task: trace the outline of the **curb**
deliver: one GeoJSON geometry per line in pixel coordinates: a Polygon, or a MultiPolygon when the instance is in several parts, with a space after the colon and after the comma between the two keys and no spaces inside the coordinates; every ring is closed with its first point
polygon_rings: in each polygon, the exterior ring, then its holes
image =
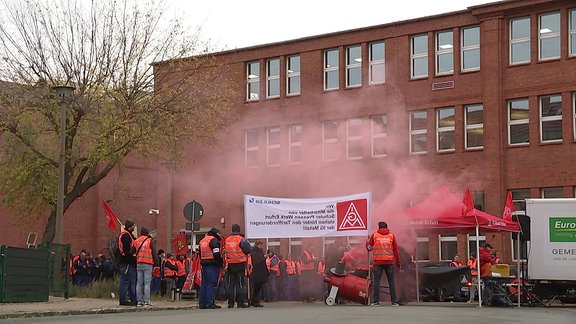
{"type": "Polygon", "coordinates": [[[19,318],[43,317],[58,316],[76,315],[97,314],[124,313],[135,312],[161,311],[172,310],[176,310],[197,309],[197,306],[166,306],[156,307],[122,307],[106,308],[83,310],[72,310],[50,311],[28,312],[16,312],[4,314],[0,314],[0,319],[19,318]]]}

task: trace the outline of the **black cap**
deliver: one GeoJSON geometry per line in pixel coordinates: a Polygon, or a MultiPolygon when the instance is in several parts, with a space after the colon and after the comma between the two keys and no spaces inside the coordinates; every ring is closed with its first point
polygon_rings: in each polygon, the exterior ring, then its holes
{"type": "Polygon", "coordinates": [[[378,227],[381,228],[388,228],[388,226],[386,222],[382,221],[378,223],[378,227]]]}
{"type": "Polygon", "coordinates": [[[233,224],[232,227],[232,232],[240,232],[240,225],[238,224],[233,224]]]}
{"type": "Polygon", "coordinates": [[[488,243],[486,243],[482,246],[485,248],[492,248],[492,246],[488,243]]]}
{"type": "Polygon", "coordinates": [[[217,234],[221,232],[220,231],[218,228],[214,227],[212,227],[209,231],[209,233],[217,234]]]}
{"type": "Polygon", "coordinates": [[[133,220],[127,219],[124,224],[125,229],[126,228],[129,228],[133,226],[134,225],[136,224],[132,221],[133,220]]]}

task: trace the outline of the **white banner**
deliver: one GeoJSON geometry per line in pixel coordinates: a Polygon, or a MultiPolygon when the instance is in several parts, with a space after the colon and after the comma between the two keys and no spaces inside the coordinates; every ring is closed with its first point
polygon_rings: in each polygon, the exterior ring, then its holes
{"type": "Polygon", "coordinates": [[[348,236],[369,236],[369,232],[371,209],[371,192],[346,196],[322,198],[308,198],[298,199],[265,197],[244,195],[244,208],[246,236],[250,238],[278,238],[301,237],[348,236]]]}

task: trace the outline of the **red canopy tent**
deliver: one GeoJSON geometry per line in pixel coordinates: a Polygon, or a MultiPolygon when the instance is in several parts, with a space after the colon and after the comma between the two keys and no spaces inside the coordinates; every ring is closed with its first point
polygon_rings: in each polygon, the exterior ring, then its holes
{"type": "Polygon", "coordinates": [[[416,205],[405,210],[404,213],[407,217],[408,226],[419,234],[447,234],[468,233],[475,232],[478,225],[480,231],[485,232],[505,231],[510,232],[520,232],[520,227],[517,222],[505,220],[482,211],[475,209],[475,216],[462,216],[462,199],[458,198],[443,184],[422,201],[416,205]]]}
{"type": "MultiPolygon", "coordinates": [[[[479,244],[478,239],[480,231],[485,232],[505,231],[508,232],[520,232],[520,228],[519,223],[502,219],[474,208],[472,217],[463,215],[463,200],[458,198],[443,184],[422,201],[416,205],[403,211],[407,218],[407,226],[418,234],[422,235],[437,234],[441,234],[476,233],[477,255],[478,254],[479,244]]],[[[481,294],[479,273],[478,278],[478,287],[480,306],[482,299],[481,294]]],[[[418,299],[419,301],[418,274],[416,278],[418,299]]]]}

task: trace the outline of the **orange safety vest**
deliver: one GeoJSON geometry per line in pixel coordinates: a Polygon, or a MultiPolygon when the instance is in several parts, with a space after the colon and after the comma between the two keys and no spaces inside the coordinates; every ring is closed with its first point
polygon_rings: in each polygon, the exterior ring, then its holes
{"type": "Polygon", "coordinates": [[[476,276],[478,275],[477,266],[477,260],[468,260],[467,263],[471,270],[471,274],[472,276],[476,276]]]}
{"type": "Polygon", "coordinates": [[[320,261],[318,262],[317,273],[323,275],[325,270],[325,266],[324,262],[320,261]]]}
{"type": "Polygon", "coordinates": [[[185,276],[186,274],[186,268],[183,260],[177,260],[176,262],[178,267],[177,274],[178,277],[185,276]]]}
{"type": "Polygon", "coordinates": [[[390,233],[385,235],[375,232],[374,235],[374,245],[373,249],[374,255],[374,260],[383,261],[393,261],[394,259],[393,243],[394,239],[394,235],[390,233]]]}
{"type": "Polygon", "coordinates": [[[450,266],[455,267],[461,267],[462,265],[460,262],[452,261],[450,262],[450,266]]]}
{"type": "Polygon", "coordinates": [[[132,243],[135,248],[137,252],[136,257],[138,263],[154,264],[154,260],[152,254],[152,250],[150,245],[152,239],[147,236],[141,236],[132,243]]]}
{"type": "Polygon", "coordinates": [[[269,271],[276,271],[278,277],[279,271],[279,262],[280,260],[278,258],[278,262],[275,266],[271,266],[271,258],[266,258],[266,264],[269,271]]]}
{"type": "Polygon", "coordinates": [[[205,236],[199,243],[200,252],[201,260],[213,260],[214,258],[213,252],[211,248],[210,247],[210,241],[215,238],[212,236],[205,236]]]}
{"type": "MultiPolygon", "coordinates": [[[[310,270],[314,270],[314,262],[307,263],[301,262],[301,266],[300,269],[301,271],[310,270]]],[[[304,251],[308,259],[312,259],[316,256],[314,254],[310,254],[308,251],[304,251]]]]}
{"type": "Polygon", "coordinates": [[[122,235],[127,234],[129,234],[128,235],[132,241],[133,244],[134,240],[132,238],[132,234],[131,236],[130,232],[125,229],[124,229],[118,237],[118,247],[122,256],[126,256],[124,252],[124,250],[123,243],[121,239],[122,235]]]}
{"type": "Polygon", "coordinates": [[[70,275],[75,275],[77,271],[73,266],[75,261],[79,259],[81,257],[78,255],[74,256],[70,261],[70,275]]]}
{"type": "Polygon", "coordinates": [[[286,271],[287,275],[292,275],[296,274],[296,271],[295,262],[291,260],[285,260],[287,266],[286,267],[286,271]]]}
{"type": "Polygon", "coordinates": [[[226,262],[232,264],[241,263],[246,262],[246,256],[242,250],[240,243],[243,237],[239,235],[230,235],[225,240],[225,249],[226,253],[225,254],[226,262]]]}
{"type": "MultiPolygon", "coordinates": [[[[173,277],[177,275],[177,272],[165,266],[164,269],[164,277],[173,277]]],[[[176,261],[171,259],[166,259],[165,261],[166,263],[170,263],[172,265],[176,265],[176,261]]]]}

